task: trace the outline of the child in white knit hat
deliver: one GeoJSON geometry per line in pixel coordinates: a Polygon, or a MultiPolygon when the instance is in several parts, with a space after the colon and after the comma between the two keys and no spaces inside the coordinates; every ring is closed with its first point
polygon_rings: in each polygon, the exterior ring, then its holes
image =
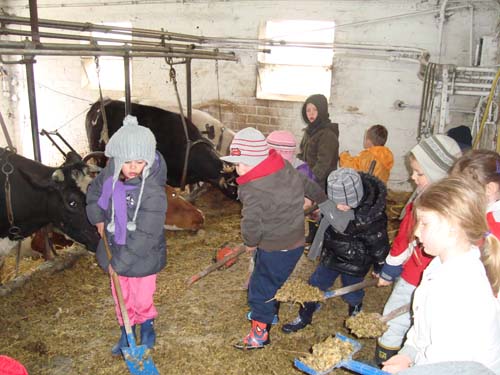
{"type": "MultiPolygon", "coordinates": [[[[327,191],[330,204],[320,204],[320,210],[323,216],[320,225],[308,254],[308,258],[315,260],[319,255],[321,260],[309,280],[309,284],[324,291],[332,287],[337,277],[341,278],[343,286],[347,286],[361,282],[373,266],[374,269],[380,269],[389,250],[389,243],[387,231],[387,217],[385,213],[386,201],[386,189],[384,183],[374,176],[348,168],[340,168],[330,173],[327,180],[327,191]]],[[[319,303],[310,301],[303,304],[299,310],[299,315],[295,320],[282,326],[283,332],[288,333],[296,332],[311,324],[314,312],[320,307],[319,303]]],[[[348,303],[348,315],[353,316],[361,311],[364,294],[363,289],[346,294],[343,298],[348,303]]]]}
{"type": "MultiPolygon", "coordinates": [[[[397,308],[411,302],[414,291],[419,284],[425,269],[433,258],[426,254],[413,238],[414,221],[413,202],[430,184],[445,177],[457,158],[461,156],[461,150],[457,142],[450,137],[442,134],[437,134],[422,140],[410,150],[408,159],[412,170],[411,178],[416,185],[416,189],[403,211],[402,218],[397,235],[394,239],[390,252],[380,272],[375,272],[375,276],[379,276],[379,286],[388,286],[395,282],[392,292],[384,308],[384,315],[397,308]]],[[[379,365],[397,353],[401,346],[411,323],[410,313],[405,313],[388,322],[389,329],[378,339],[376,349],[375,360],[379,365]]]]}
{"type": "Polygon", "coordinates": [[[248,290],[248,300],[251,310],[251,331],[234,347],[245,350],[262,348],[269,343],[269,330],[279,306],[273,298],[278,289],[282,286],[292,272],[304,249],[304,219],[303,206],[305,194],[317,202],[325,201],[326,197],[322,189],[314,182],[299,173],[274,150],[270,150],[263,134],[254,128],[245,128],[236,134],[230,146],[230,155],[220,159],[235,164],[238,175],[238,195],[242,204],[241,235],[248,252],[254,252],[255,267],[250,278],[248,290]]]}
{"type": "MultiPolygon", "coordinates": [[[[106,271],[117,273],[123,293],[125,303],[134,335],[136,325],[141,324],[141,344],[149,348],[154,346],[156,336],[153,325],[154,320],[158,314],[153,302],[157,273],[166,266],[166,243],[163,226],[167,208],[167,202],[164,187],[166,183],[167,167],[163,158],[156,150],[156,141],[152,132],[147,128],[139,125],[136,118],[129,115],[123,120],[123,126],[114,133],[106,146],[105,155],[112,159],[90,185],[87,194],[87,214],[90,222],[96,226],[100,234],[106,232],[113,258],[109,261],[101,238],[96,254],[99,265],[106,271]]],[[[123,321],[115,293],[112,287],[117,319],[121,327],[121,336],[118,342],[112,349],[112,355],[121,355],[121,347],[127,347],[127,339],[123,321]]]]}

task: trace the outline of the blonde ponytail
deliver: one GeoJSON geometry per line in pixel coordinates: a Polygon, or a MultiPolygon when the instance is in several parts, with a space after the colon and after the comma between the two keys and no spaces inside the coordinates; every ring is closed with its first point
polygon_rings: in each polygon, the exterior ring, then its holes
{"type": "Polygon", "coordinates": [[[483,263],[494,294],[498,297],[500,290],[500,242],[497,237],[491,234],[488,234],[485,239],[484,245],[481,254],[481,259],[483,263]]]}

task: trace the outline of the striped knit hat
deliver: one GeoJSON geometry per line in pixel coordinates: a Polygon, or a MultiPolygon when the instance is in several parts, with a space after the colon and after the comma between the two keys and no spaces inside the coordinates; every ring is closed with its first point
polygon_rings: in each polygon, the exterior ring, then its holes
{"type": "Polygon", "coordinates": [[[283,158],[291,163],[293,162],[296,151],[296,140],[294,136],[291,132],[284,130],[276,130],[269,134],[266,140],[269,147],[276,150],[283,158]]]}
{"type": "Polygon", "coordinates": [[[338,204],[343,204],[353,208],[357,208],[364,195],[363,185],[360,174],[352,168],[339,168],[329,174],[327,181],[327,191],[329,199],[338,204]]]}
{"type": "Polygon", "coordinates": [[[269,151],[269,147],[263,134],[259,131],[252,127],[248,127],[236,133],[230,146],[230,152],[229,156],[221,157],[222,160],[232,163],[242,163],[251,166],[255,166],[268,157],[269,151]]]}
{"type": "Polygon", "coordinates": [[[457,158],[461,156],[461,149],[455,140],[448,136],[441,134],[436,134],[421,141],[410,151],[416,159],[425,175],[431,183],[443,178],[447,175],[448,171],[451,167],[457,158]]]}

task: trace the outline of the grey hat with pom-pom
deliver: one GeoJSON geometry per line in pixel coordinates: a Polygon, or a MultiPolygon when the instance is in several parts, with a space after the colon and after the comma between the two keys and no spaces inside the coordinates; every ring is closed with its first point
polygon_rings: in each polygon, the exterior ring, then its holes
{"type": "MultiPolygon", "coordinates": [[[[123,121],[123,126],[116,131],[109,140],[105,149],[105,155],[112,159],[114,168],[113,181],[113,190],[120,174],[122,167],[125,162],[136,160],[143,160],[147,163],[142,172],[142,180],[136,209],[132,221],[127,223],[127,229],[131,231],[135,231],[136,227],[135,223],[139,208],[144,188],[144,183],[155,160],[156,144],[156,140],[154,135],[149,128],[139,125],[136,117],[127,114],[123,121]]],[[[107,227],[109,232],[114,233],[114,205],[112,202],[112,218],[107,227]]]]}

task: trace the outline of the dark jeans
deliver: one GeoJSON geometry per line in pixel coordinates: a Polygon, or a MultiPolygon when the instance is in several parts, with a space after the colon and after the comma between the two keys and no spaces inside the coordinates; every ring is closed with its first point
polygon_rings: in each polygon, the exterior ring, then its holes
{"type": "Polygon", "coordinates": [[[255,254],[255,266],[249,283],[248,296],[248,302],[250,306],[252,319],[265,323],[271,324],[277,309],[278,303],[273,298],[278,290],[285,282],[293,271],[304,250],[303,246],[294,249],[285,251],[265,251],[258,248],[255,254]]]}
{"type": "MultiPolygon", "coordinates": [[[[317,287],[323,291],[330,289],[339,275],[340,275],[343,286],[347,286],[358,283],[364,280],[364,277],[357,277],[346,274],[341,273],[338,271],[327,268],[320,264],[317,267],[315,271],[311,276],[308,282],[313,286],[317,287]]],[[[362,302],[365,293],[363,289],[346,294],[342,297],[349,305],[354,306],[362,302]]]]}

